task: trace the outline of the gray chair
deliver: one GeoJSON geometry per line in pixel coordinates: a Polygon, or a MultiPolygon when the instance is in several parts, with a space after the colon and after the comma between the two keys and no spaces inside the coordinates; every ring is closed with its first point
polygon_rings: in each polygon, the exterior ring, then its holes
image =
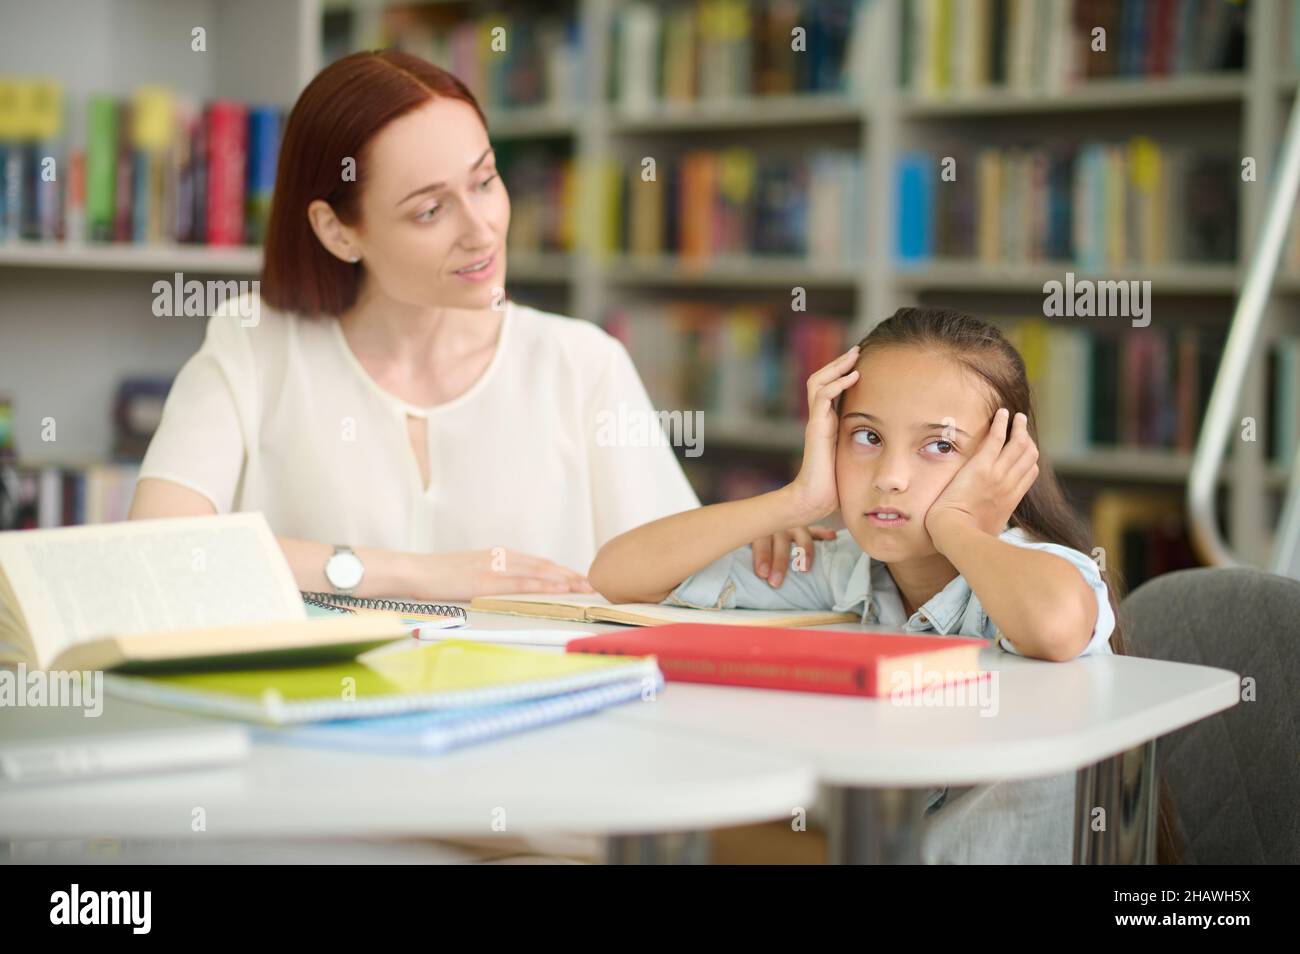
{"type": "Polygon", "coordinates": [[[1300,581],[1246,568],[1199,568],[1169,573],[1146,582],[1124,600],[1119,613],[1130,650],[1134,655],[1224,668],[1255,679],[1256,702],[1242,701],[1232,708],[1162,738],[1155,747],[1163,778],[1176,806],[1185,864],[1300,863],[1300,668],[1300,581]]]}

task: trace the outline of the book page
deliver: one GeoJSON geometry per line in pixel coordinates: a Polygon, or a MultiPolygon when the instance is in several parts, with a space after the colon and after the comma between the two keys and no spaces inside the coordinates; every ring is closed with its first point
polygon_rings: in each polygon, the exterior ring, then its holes
{"type": "Polygon", "coordinates": [[[684,623],[764,626],[788,625],[795,621],[820,621],[830,623],[838,620],[857,621],[855,614],[812,609],[805,610],[793,609],[769,610],[745,609],[701,609],[658,604],[635,604],[616,604],[608,608],[615,613],[629,614],[664,623],[684,623]]]}
{"type": "MultiPolygon", "coordinates": [[[[628,615],[665,623],[687,622],[738,625],[788,625],[794,620],[800,625],[821,625],[840,621],[857,622],[856,614],[810,609],[767,610],[737,609],[715,610],[642,603],[612,604],[600,595],[569,594],[563,595],[527,594],[509,594],[500,596],[478,597],[471,602],[471,608],[491,612],[493,607],[503,602],[552,606],[578,607],[591,611],[591,621],[629,622],[618,616],[628,615]]],[[[526,615],[521,607],[516,607],[519,615],[526,615]]]]}
{"type": "Polygon", "coordinates": [[[31,628],[40,666],[72,645],[102,637],[307,618],[290,569],[261,512],[141,521],[0,534],[0,562],[31,628]]]}
{"type": "Polygon", "coordinates": [[[578,593],[558,595],[534,594],[523,593],[519,594],[505,594],[473,598],[471,608],[477,603],[514,602],[535,603],[558,606],[584,608],[596,606],[607,607],[612,605],[603,597],[598,594],[587,595],[578,593]]]}

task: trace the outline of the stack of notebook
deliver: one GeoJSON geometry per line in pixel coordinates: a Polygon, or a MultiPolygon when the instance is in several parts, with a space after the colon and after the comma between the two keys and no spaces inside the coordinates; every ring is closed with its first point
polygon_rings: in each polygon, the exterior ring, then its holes
{"type": "Polygon", "coordinates": [[[150,675],[106,674],[104,687],[112,696],[245,721],[268,727],[261,736],[273,740],[392,753],[430,753],[568,719],[657,692],[664,682],[655,660],[552,653],[452,639],[429,645],[402,644],[381,648],[350,661],[305,667],[162,673],[150,675]]]}

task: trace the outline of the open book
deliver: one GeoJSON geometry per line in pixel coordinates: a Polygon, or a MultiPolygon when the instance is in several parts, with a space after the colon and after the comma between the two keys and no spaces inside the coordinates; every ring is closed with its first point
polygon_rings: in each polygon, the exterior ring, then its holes
{"type": "Polygon", "coordinates": [[[725,610],[700,609],[646,603],[612,604],[599,595],[568,594],[560,596],[520,594],[473,598],[470,609],[484,612],[594,623],[616,623],[641,626],[654,626],[672,623],[703,623],[793,628],[860,621],[855,614],[826,611],[729,609],[725,610]]]}
{"type": "Polygon", "coordinates": [[[0,663],[21,663],[41,669],[76,670],[246,666],[350,658],[367,649],[405,636],[400,618],[354,615],[331,619],[309,619],[292,573],[262,513],[253,512],[0,533],[0,663]]]}

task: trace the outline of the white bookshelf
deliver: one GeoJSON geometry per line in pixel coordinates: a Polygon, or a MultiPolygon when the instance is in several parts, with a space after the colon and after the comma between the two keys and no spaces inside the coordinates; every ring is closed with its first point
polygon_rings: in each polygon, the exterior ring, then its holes
{"type": "MultiPolygon", "coordinates": [[[[1042,284],[1072,269],[1078,277],[1149,278],[1158,297],[1192,298],[1227,321],[1263,205],[1268,168],[1280,140],[1286,107],[1300,79],[1285,57],[1289,5],[1280,0],[1253,0],[1244,72],[1145,80],[1106,80],[1055,92],[976,91],[936,100],[897,89],[900,0],[866,0],[866,42],[854,51],[852,94],[716,101],[628,113],[603,100],[610,20],[620,0],[576,0],[584,31],[589,78],[583,100],[552,110],[518,110],[488,115],[494,139],[568,141],[581,164],[652,144],[675,150],[703,136],[814,143],[823,135],[860,148],[867,175],[866,243],[861,262],[812,263],[801,260],[717,260],[704,264],[592,254],[510,256],[510,285],[566,299],[570,313],[590,320],[644,293],[766,295],[798,285],[850,301],[848,336],[854,340],[897,307],[937,294],[970,294],[969,309],[979,313],[981,301],[1022,301],[1024,314],[1040,307],[1042,284]],[[1223,141],[1223,127],[1259,165],[1260,187],[1242,190],[1240,256],[1236,265],[1133,266],[1094,273],[1066,264],[988,265],[940,260],[916,270],[897,269],[888,257],[893,219],[892,159],[900,150],[948,136],[1003,135],[1053,124],[1082,137],[1132,135],[1169,122],[1190,124],[1200,141],[1223,141]]],[[[74,96],[94,90],[124,95],[141,82],[162,82],[199,97],[224,95],[288,105],[321,65],[322,14],[331,9],[354,9],[353,49],[373,45],[384,0],[111,0],[89,5],[65,0],[6,0],[6,18],[20,28],[0,31],[0,61],[10,73],[65,76],[74,96]],[[190,26],[209,25],[210,54],[202,60],[187,51],[190,26]]],[[[159,346],[156,319],[146,319],[151,282],[179,270],[239,278],[257,274],[258,249],[87,246],[37,247],[19,243],[0,246],[0,339],[18,322],[28,351],[0,346],[0,389],[15,393],[20,418],[16,437],[26,457],[47,456],[30,421],[33,407],[75,419],[108,414],[112,382],[125,371],[174,370],[201,338],[194,326],[159,346]],[[55,353],[80,386],[70,389],[29,367],[55,353]],[[64,337],[82,328],[84,347],[67,348],[64,337]]],[[[1262,444],[1237,446],[1225,476],[1236,548],[1249,553],[1268,537],[1263,492],[1282,483],[1282,473],[1263,459],[1262,444]]],[[[1100,450],[1056,462],[1061,474],[1089,479],[1176,484],[1186,480],[1188,456],[1154,451],[1100,450]]],[[[803,432],[796,423],[714,422],[705,432],[718,443],[795,454],[803,432]]],[[[107,451],[106,421],[72,429],[71,445],[54,452],[61,458],[100,459],[107,451]]],[[[590,249],[601,222],[598,200],[589,188],[579,200],[578,248],[590,249]]],[[[1280,317],[1294,317],[1300,277],[1282,277],[1274,303],[1280,317]]],[[[1243,394],[1244,407],[1262,407],[1265,381],[1258,362],[1243,394]]]]}
{"type": "Polygon", "coordinates": [[[760,262],[751,257],[718,256],[697,262],[666,257],[660,258],[617,255],[601,259],[601,278],[608,286],[631,285],[682,287],[756,288],[761,289],[803,287],[815,288],[854,289],[861,280],[860,270],[849,263],[825,263],[787,257],[764,257],[760,262]]]}
{"type": "Polygon", "coordinates": [[[615,133],[664,133],[701,130],[730,129],[765,129],[829,124],[854,125],[865,121],[867,116],[863,101],[846,95],[809,94],[761,98],[736,98],[687,104],[662,105],[641,113],[627,113],[611,107],[610,128],[615,133]]]}
{"type": "Polygon", "coordinates": [[[261,272],[262,258],[261,249],[246,247],[214,248],[195,245],[174,244],[135,245],[111,243],[51,243],[21,241],[0,244],[0,268],[32,268],[86,271],[151,272],[174,271],[213,272],[254,277],[261,272]]]}
{"type": "Polygon", "coordinates": [[[1162,77],[1137,80],[1129,79],[1090,80],[1086,85],[1058,91],[979,90],[940,98],[910,94],[900,97],[900,113],[906,118],[927,118],[1011,115],[1033,113],[1069,113],[1106,111],[1160,110],[1181,106],[1203,106],[1222,103],[1240,104],[1246,97],[1248,87],[1244,77],[1230,74],[1216,75],[1162,77]]]}
{"type": "Polygon", "coordinates": [[[1166,294],[1229,295],[1234,293],[1240,281],[1240,270],[1237,266],[1216,263],[1187,265],[1146,265],[1135,263],[1112,269],[1089,269],[1069,262],[1012,264],[936,260],[920,268],[901,268],[896,272],[896,288],[913,292],[931,290],[1004,291],[1020,293],[1041,293],[1044,283],[1054,280],[1061,281],[1066,272],[1073,272],[1076,280],[1134,278],[1152,281],[1152,288],[1166,294]]]}

